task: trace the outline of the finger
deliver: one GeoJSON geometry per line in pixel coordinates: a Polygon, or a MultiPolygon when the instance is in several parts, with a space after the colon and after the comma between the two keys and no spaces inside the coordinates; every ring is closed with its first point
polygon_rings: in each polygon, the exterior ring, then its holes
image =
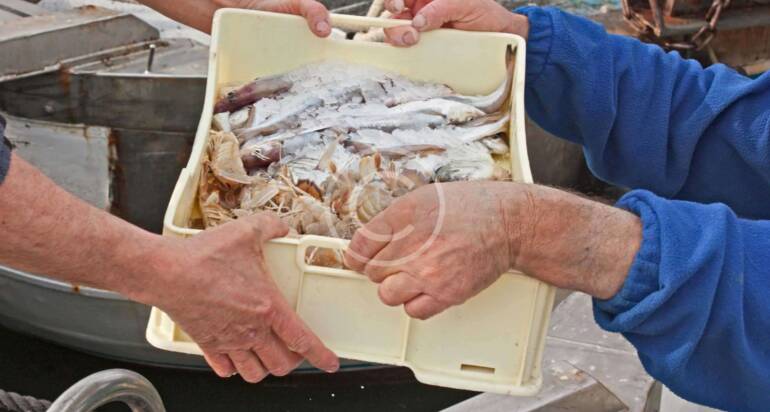
{"type": "Polygon", "coordinates": [[[434,0],[386,0],[385,5],[385,9],[394,14],[402,13],[403,12],[409,10],[416,12],[423,8],[427,4],[434,0]]]}
{"type": "Polygon", "coordinates": [[[393,14],[398,14],[417,7],[421,7],[422,5],[433,0],[386,0],[384,5],[386,10],[393,14]]]}
{"type": "Polygon", "coordinates": [[[437,0],[428,4],[416,13],[412,21],[412,26],[421,32],[437,29],[448,23],[460,20],[464,17],[463,15],[464,11],[462,2],[453,0],[437,0]]]}
{"type": "Polygon", "coordinates": [[[298,354],[309,361],[313,365],[318,368],[327,372],[334,372],[339,369],[339,361],[336,355],[324,345],[321,341],[290,308],[287,303],[284,308],[279,310],[276,315],[273,325],[273,329],[276,334],[286,345],[288,349],[298,354]]]}
{"type": "Polygon", "coordinates": [[[320,37],[327,37],[331,32],[331,25],[328,11],[324,5],[314,0],[293,0],[298,4],[299,10],[299,14],[306,18],[309,27],[313,33],[320,37]]]}
{"type": "Polygon", "coordinates": [[[262,363],[271,374],[277,376],[286,376],[302,363],[302,357],[291,351],[286,347],[285,343],[280,340],[273,333],[269,333],[268,338],[253,348],[253,350],[258,356],[262,363]]]}
{"type": "Polygon", "coordinates": [[[394,14],[396,14],[400,13],[404,11],[406,7],[404,0],[385,0],[385,1],[384,5],[385,9],[394,14]]]}
{"type": "MultiPolygon", "coordinates": [[[[402,266],[397,263],[400,263],[398,259],[394,259],[392,260],[384,258],[384,255],[379,254],[367,264],[362,273],[368,277],[373,282],[379,284],[383,282],[388,278],[402,272],[402,266]]],[[[389,245],[386,249],[390,247],[389,245]]],[[[391,256],[395,256],[390,254],[389,254],[391,256]]]]}
{"type": "Polygon", "coordinates": [[[420,282],[409,274],[404,272],[400,272],[383,280],[378,289],[378,293],[380,298],[383,303],[389,306],[398,306],[406,303],[414,299],[422,293],[420,282]]]}
{"type": "Polygon", "coordinates": [[[417,255],[411,256],[403,241],[393,241],[383,248],[372,258],[367,263],[362,273],[366,275],[373,283],[382,283],[388,278],[402,272],[404,265],[408,264],[414,267],[413,259],[417,259],[417,255]]]}
{"type": "Polygon", "coordinates": [[[207,362],[219,377],[223,378],[227,378],[232,376],[236,373],[236,369],[230,359],[227,355],[204,351],[204,357],[207,362]]]}
{"type": "Polygon", "coordinates": [[[401,20],[410,20],[413,18],[413,14],[411,10],[406,10],[402,12],[391,16],[390,15],[390,19],[401,20]]]}
{"type": "Polygon", "coordinates": [[[449,307],[445,304],[428,295],[422,294],[405,304],[405,312],[411,317],[422,320],[428,319],[442,312],[449,307]]]}
{"type": "Polygon", "coordinates": [[[416,44],[419,40],[420,34],[415,28],[407,25],[383,29],[384,30],[386,41],[391,44],[398,47],[408,47],[416,44]]]}
{"type": "Polygon", "coordinates": [[[372,259],[390,242],[392,235],[392,228],[380,214],[363,227],[357,230],[352,239],[344,255],[344,262],[346,267],[359,272],[363,272],[368,262],[372,259]]]}
{"type": "Polygon", "coordinates": [[[266,377],[268,373],[257,356],[251,351],[235,351],[228,354],[233,364],[244,380],[250,383],[258,383],[266,377]]]}
{"type": "Polygon", "coordinates": [[[254,228],[259,234],[261,242],[266,242],[272,239],[285,236],[289,233],[289,226],[273,213],[263,212],[240,219],[236,222],[240,222],[242,221],[254,228]]]}

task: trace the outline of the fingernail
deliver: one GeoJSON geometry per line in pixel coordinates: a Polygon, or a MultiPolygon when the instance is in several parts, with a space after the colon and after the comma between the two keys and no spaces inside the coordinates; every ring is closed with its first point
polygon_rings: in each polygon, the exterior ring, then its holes
{"type": "Polygon", "coordinates": [[[420,14],[416,15],[418,16],[415,16],[412,22],[412,26],[418,29],[425,27],[427,23],[427,21],[424,15],[420,14]]]}
{"type": "Polygon", "coordinates": [[[402,11],[403,11],[404,7],[405,7],[404,2],[403,0],[394,0],[393,5],[394,11],[398,13],[402,11]]]}
{"type": "Polygon", "coordinates": [[[237,373],[239,372],[233,372],[228,376],[227,377],[227,378],[231,378],[239,374],[237,373]]]}
{"type": "Polygon", "coordinates": [[[416,43],[416,38],[414,34],[410,31],[408,31],[402,36],[402,40],[404,44],[408,45],[412,45],[416,43]]]}
{"type": "Polygon", "coordinates": [[[330,25],[325,21],[321,21],[317,23],[315,27],[317,32],[321,33],[325,33],[330,30],[330,25]]]}

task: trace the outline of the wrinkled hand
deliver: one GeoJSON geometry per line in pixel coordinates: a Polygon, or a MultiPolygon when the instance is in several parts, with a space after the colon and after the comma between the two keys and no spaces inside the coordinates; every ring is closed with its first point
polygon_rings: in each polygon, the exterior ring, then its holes
{"type": "Polygon", "coordinates": [[[472,31],[499,32],[517,34],[526,38],[529,30],[528,19],[522,15],[512,13],[493,0],[385,0],[385,6],[387,10],[394,14],[394,18],[412,20],[411,26],[402,26],[386,29],[385,32],[388,42],[397,46],[410,46],[415,44],[419,41],[420,33],[444,27],[472,31]]]}
{"type": "Polygon", "coordinates": [[[499,182],[459,182],[426,186],[402,197],[356,233],[345,256],[346,264],[352,269],[363,273],[379,285],[379,296],[384,303],[391,306],[403,305],[410,316],[420,319],[427,319],[454,305],[461,304],[492,284],[502,274],[511,268],[516,256],[516,242],[511,241],[521,229],[510,226],[505,212],[513,198],[522,199],[520,211],[526,215],[526,197],[524,185],[499,182]]]}
{"type": "Polygon", "coordinates": [[[329,17],[329,13],[325,6],[316,0],[219,0],[224,7],[228,7],[250,9],[303,16],[307,21],[309,28],[317,35],[321,37],[327,37],[331,32],[331,26],[329,17]]]}
{"type": "Polygon", "coordinates": [[[333,373],[338,367],[338,359],[299,318],[282,295],[267,269],[262,254],[262,246],[267,240],[288,234],[288,227],[272,214],[264,213],[229,223],[186,240],[174,240],[168,267],[175,267],[172,288],[161,292],[174,297],[172,302],[159,304],[202,349],[208,362],[219,376],[228,377],[237,372],[248,382],[258,382],[270,373],[277,376],[286,375],[298,366],[304,358],[318,368],[333,373]]]}

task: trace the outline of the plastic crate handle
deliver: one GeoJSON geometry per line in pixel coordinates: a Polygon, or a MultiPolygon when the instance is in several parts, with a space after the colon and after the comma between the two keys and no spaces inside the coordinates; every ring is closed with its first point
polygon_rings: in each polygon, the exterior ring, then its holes
{"type": "Polygon", "coordinates": [[[384,19],[386,18],[367,17],[355,16],[340,14],[330,14],[332,26],[348,31],[365,31],[374,28],[384,28],[393,27],[411,24],[411,20],[384,19]]]}
{"type": "Polygon", "coordinates": [[[358,272],[349,270],[319,266],[315,265],[310,265],[306,262],[307,250],[311,248],[331,249],[343,252],[347,249],[349,242],[348,240],[312,235],[305,235],[300,238],[297,248],[296,263],[302,272],[328,276],[361,279],[366,277],[358,272]]]}

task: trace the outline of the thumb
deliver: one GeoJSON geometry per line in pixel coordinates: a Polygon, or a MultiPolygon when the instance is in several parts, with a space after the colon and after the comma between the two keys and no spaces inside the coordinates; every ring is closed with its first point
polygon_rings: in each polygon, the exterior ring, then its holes
{"type": "Polygon", "coordinates": [[[281,220],[276,214],[269,212],[262,212],[239,220],[244,222],[258,231],[260,238],[260,242],[266,242],[272,239],[286,236],[289,231],[288,225],[281,220]]]}
{"type": "Polygon", "coordinates": [[[469,11],[466,7],[473,7],[466,2],[458,0],[437,0],[428,4],[419,11],[414,17],[412,21],[412,26],[416,29],[422,32],[440,28],[446,24],[461,21],[469,11]]]}

